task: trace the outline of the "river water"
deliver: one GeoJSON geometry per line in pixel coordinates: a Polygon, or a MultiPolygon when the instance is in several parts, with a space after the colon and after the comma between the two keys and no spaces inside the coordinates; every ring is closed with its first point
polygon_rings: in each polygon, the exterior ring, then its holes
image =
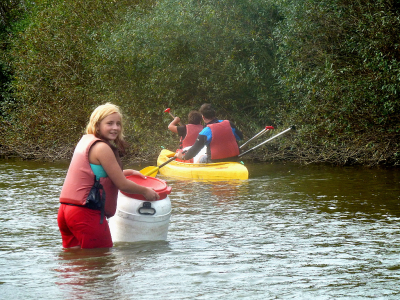
{"type": "MultiPolygon", "coordinates": [[[[305,166],[286,164],[247,164],[251,178],[245,181],[215,182],[199,182],[161,177],[171,186],[172,213],[167,241],[117,244],[111,249],[67,251],[62,249],[57,223],[58,197],[68,167],[68,163],[47,163],[5,160],[0,163],[0,299],[236,299],[400,299],[400,169],[390,170],[309,165],[305,166]]],[[[146,166],[133,166],[139,170],[146,166]]]]}

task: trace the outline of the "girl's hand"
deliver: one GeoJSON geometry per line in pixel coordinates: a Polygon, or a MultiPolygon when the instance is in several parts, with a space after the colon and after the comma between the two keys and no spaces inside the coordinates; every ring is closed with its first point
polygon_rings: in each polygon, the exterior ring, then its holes
{"type": "Polygon", "coordinates": [[[141,177],[141,178],[145,178],[145,176],[143,174],[136,170],[130,169],[125,169],[127,170],[123,170],[124,175],[127,176],[135,175],[141,177]]]}
{"type": "Polygon", "coordinates": [[[139,172],[141,171],[133,170],[132,171],[132,175],[136,175],[142,178],[146,178],[146,176],[145,176],[141,173],[139,172]]]}
{"type": "Polygon", "coordinates": [[[160,198],[158,194],[151,188],[146,188],[146,190],[143,194],[143,195],[147,200],[151,201],[158,200],[160,198]]]}

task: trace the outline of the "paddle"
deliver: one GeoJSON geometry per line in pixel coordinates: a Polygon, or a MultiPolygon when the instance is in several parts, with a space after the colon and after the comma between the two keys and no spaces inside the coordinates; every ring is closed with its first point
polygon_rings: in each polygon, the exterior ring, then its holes
{"type": "MultiPolygon", "coordinates": [[[[176,117],[170,112],[170,108],[168,108],[164,110],[164,112],[169,113],[172,118],[174,119],[176,117]]],[[[180,122],[178,124],[182,125],[183,127],[184,124],[180,122]]]]}
{"type": "Polygon", "coordinates": [[[291,130],[295,130],[295,126],[294,125],[289,128],[274,136],[265,141],[250,149],[244,152],[237,156],[240,157],[244,155],[247,154],[252,151],[263,145],[268,142],[277,137],[291,130]]]}
{"type": "Polygon", "coordinates": [[[271,130],[275,128],[272,126],[266,126],[264,129],[251,138],[246,142],[240,146],[240,148],[244,147],[246,144],[255,139],[259,137],[265,133],[269,130],[271,130]]]}
{"type": "Polygon", "coordinates": [[[163,111],[170,114],[172,118],[176,118],[175,117],[170,111],[170,108],[168,108],[163,111]]]}
{"type": "MultiPolygon", "coordinates": [[[[154,166],[150,166],[145,168],[141,170],[140,169],[140,173],[144,175],[145,176],[155,177],[157,174],[159,169],[164,166],[176,159],[175,155],[159,166],[158,167],[154,166]]],[[[188,151],[183,151],[183,153],[186,153],[188,151]]]]}

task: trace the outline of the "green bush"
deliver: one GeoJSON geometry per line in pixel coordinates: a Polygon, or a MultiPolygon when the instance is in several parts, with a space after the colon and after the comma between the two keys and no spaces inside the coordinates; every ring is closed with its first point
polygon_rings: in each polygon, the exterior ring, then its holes
{"type": "Polygon", "coordinates": [[[12,33],[13,28],[17,27],[16,24],[24,19],[25,11],[30,8],[31,3],[29,0],[25,1],[21,0],[9,0],[0,2],[0,124],[2,125],[9,121],[9,114],[14,105],[15,101],[12,95],[9,85],[12,78],[12,73],[11,66],[7,59],[9,47],[9,37],[12,33]]]}
{"type": "Polygon", "coordinates": [[[25,157],[39,157],[68,158],[94,106],[110,101],[121,106],[126,116],[127,140],[132,144],[129,157],[154,157],[159,151],[159,145],[174,149],[178,138],[166,129],[171,117],[163,112],[168,106],[184,121],[188,112],[208,101],[218,108],[219,117],[231,119],[250,137],[266,125],[274,125],[279,129],[294,124],[298,129],[297,133],[263,147],[251,156],[261,159],[287,159],[311,162],[355,163],[399,165],[400,110],[398,98],[400,73],[399,52],[400,5],[395,0],[384,0],[357,2],[346,0],[258,0],[192,1],[166,0],[162,1],[38,0],[26,10],[16,10],[19,16],[9,28],[9,35],[0,37],[2,44],[0,61],[1,75],[1,130],[10,133],[0,141],[0,146],[25,157]]]}
{"type": "Polygon", "coordinates": [[[248,1],[240,0],[220,2],[210,1],[193,2],[177,1],[143,2],[134,6],[131,1],[42,1],[30,16],[29,25],[13,39],[10,53],[13,59],[14,76],[13,87],[19,106],[14,110],[13,135],[7,142],[12,146],[20,145],[22,149],[39,147],[39,151],[53,149],[57,151],[64,145],[73,145],[82,131],[90,113],[94,106],[109,101],[120,105],[127,116],[128,138],[134,145],[131,151],[154,154],[158,152],[160,143],[170,147],[175,135],[166,136],[169,119],[162,111],[169,106],[184,119],[190,110],[198,108],[205,101],[214,103],[223,118],[228,116],[245,128],[258,128],[261,117],[271,122],[274,118],[267,108],[274,105],[277,100],[272,73],[274,62],[274,50],[271,38],[273,26],[277,19],[276,8],[266,1],[248,1]],[[232,111],[241,112],[232,115],[232,111]]]}
{"type": "Polygon", "coordinates": [[[109,38],[99,45],[96,66],[97,83],[106,84],[105,88],[111,94],[115,93],[122,98],[127,110],[136,117],[135,125],[142,130],[150,124],[158,132],[165,133],[169,118],[163,112],[166,107],[170,107],[180,116],[185,118],[189,110],[198,109],[203,102],[211,102],[218,108],[221,117],[228,117],[246,128],[259,126],[261,117],[272,123],[273,115],[267,113],[270,106],[274,106],[278,99],[274,90],[275,80],[272,73],[275,61],[273,44],[271,39],[273,26],[278,18],[276,7],[266,1],[246,1],[242,0],[230,1],[159,1],[149,13],[138,10],[131,11],[120,26],[111,32],[109,38]]]}
{"type": "MultiPolygon", "coordinates": [[[[378,153],[382,150],[381,162],[391,161],[400,146],[393,142],[389,151],[382,144],[398,139],[400,130],[400,104],[398,100],[399,84],[399,47],[398,40],[400,20],[399,7],[396,2],[386,0],[359,2],[343,0],[303,0],[301,1],[282,1],[282,13],[286,18],[276,27],[275,36],[278,42],[278,67],[275,72],[285,100],[281,116],[303,126],[299,136],[305,140],[306,148],[312,149],[316,142],[322,152],[336,151],[342,153],[345,148],[353,148],[363,152],[362,158],[357,157],[352,160],[373,161],[373,165],[380,159],[378,153]],[[310,134],[317,137],[311,144],[310,134]],[[371,148],[367,146],[372,144],[380,146],[371,148]]],[[[343,160],[335,158],[333,160],[343,162],[343,160]]]]}
{"type": "Polygon", "coordinates": [[[93,81],[93,63],[91,58],[98,42],[102,39],[102,29],[108,27],[112,27],[119,22],[119,14],[123,13],[124,8],[133,6],[133,1],[101,1],[97,0],[83,1],[68,0],[64,1],[42,0],[37,2],[30,12],[28,17],[23,20],[27,24],[16,31],[10,42],[11,46],[7,53],[13,70],[13,79],[12,84],[13,96],[17,99],[16,106],[12,108],[7,125],[7,131],[11,133],[2,144],[24,157],[32,157],[43,155],[57,158],[69,155],[73,146],[82,132],[92,109],[97,105],[97,90],[92,89],[93,81]]]}

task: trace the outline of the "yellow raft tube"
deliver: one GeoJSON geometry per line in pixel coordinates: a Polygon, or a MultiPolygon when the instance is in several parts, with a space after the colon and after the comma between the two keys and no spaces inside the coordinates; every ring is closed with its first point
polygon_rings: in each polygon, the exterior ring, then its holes
{"type": "MultiPolygon", "coordinates": [[[[231,162],[209,163],[205,164],[185,163],[177,161],[172,161],[159,169],[159,173],[166,176],[183,178],[207,180],[224,180],[237,179],[244,180],[248,179],[248,170],[244,165],[238,162],[231,162]]],[[[175,152],[163,149],[160,154],[157,160],[157,166],[159,166],[175,155],[175,152]]]]}

